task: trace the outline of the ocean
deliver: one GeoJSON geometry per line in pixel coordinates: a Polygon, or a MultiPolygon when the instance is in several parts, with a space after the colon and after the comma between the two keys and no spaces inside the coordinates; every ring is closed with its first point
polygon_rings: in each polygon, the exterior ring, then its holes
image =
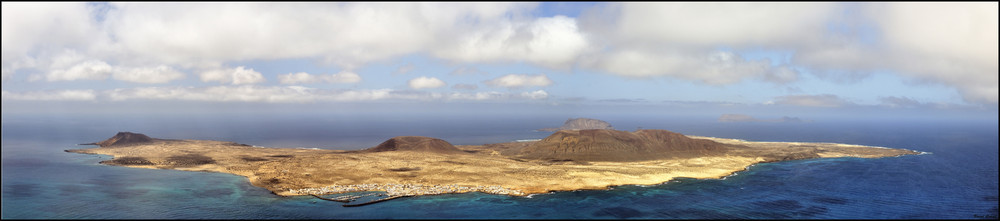
{"type": "Polygon", "coordinates": [[[281,197],[249,184],[245,178],[229,174],[129,168],[99,165],[110,156],[67,153],[62,150],[93,147],[75,145],[103,140],[120,131],[138,132],[157,138],[222,140],[269,147],[357,149],[373,146],[393,136],[416,135],[440,138],[457,145],[507,142],[522,139],[539,139],[551,134],[533,129],[560,126],[569,116],[545,115],[515,115],[494,117],[454,116],[425,117],[330,114],[264,116],[188,115],[67,115],[23,114],[2,116],[2,219],[406,219],[488,218],[573,219],[896,219],[996,219],[998,212],[998,125],[995,119],[983,121],[905,120],[848,120],[789,123],[723,123],[707,117],[582,116],[606,120],[619,130],[664,129],[686,134],[763,141],[831,142],[911,149],[930,153],[877,159],[831,158],[759,164],[722,179],[678,179],[654,186],[619,186],[603,190],[571,191],[520,197],[476,193],[410,197],[359,207],[344,208],[341,204],[308,197],[281,197]]]}

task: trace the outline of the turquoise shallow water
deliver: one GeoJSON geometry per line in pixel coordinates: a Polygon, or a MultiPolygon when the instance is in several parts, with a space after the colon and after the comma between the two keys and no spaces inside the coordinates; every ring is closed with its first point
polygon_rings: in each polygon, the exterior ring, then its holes
{"type": "Polygon", "coordinates": [[[543,137],[548,134],[531,131],[554,123],[530,119],[454,120],[446,123],[433,119],[402,122],[390,119],[334,120],[334,124],[289,120],[283,123],[225,119],[201,123],[201,127],[190,128],[191,122],[175,119],[157,120],[155,124],[105,123],[99,118],[59,119],[5,116],[3,123],[2,218],[57,218],[260,219],[274,218],[278,219],[495,218],[636,218],[689,218],[704,219],[727,218],[782,219],[792,218],[825,219],[856,218],[911,219],[955,218],[966,219],[997,217],[997,122],[971,122],[946,124],[841,122],[836,123],[786,124],[763,123],[747,124],[702,123],[683,121],[650,122],[607,119],[623,130],[637,126],[668,129],[687,134],[773,141],[822,141],[893,147],[926,151],[932,154],[876,159],[835,158],[761,164],[724,179],[680,179],[654,186],[622,186],[600,191],[575,191],[536,195],[529,198],[472,193],[403,198],[361,207],[346,208],[337,203],[306,197],[280,197],[251,185],[242,177],[226,174],[128,168],[98,165],[109,156],[64,153],[65,149],[80,148],[74,144],[103,140],[123,128],[157,137],[228,140],[264,146],[340,147],[357,148],[374,145],[389,137],[408,134],[439,137],[457,144],[477,144],[543,137]],[[399,129],[399,124],[420,125],[419,129],[399,129]],[[357,125],[374,120],[363,129],[357,125]],[[480,125],[492,125],[484,130],[480,125]]]}

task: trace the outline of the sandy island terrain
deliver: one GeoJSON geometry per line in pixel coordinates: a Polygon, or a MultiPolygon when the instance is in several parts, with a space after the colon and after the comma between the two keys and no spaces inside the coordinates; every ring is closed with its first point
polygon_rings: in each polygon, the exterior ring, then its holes
{"type": "MultiPolygon", "coordinates": [[[[520,196],[557,191],[584,190],[599,190],[618,185],[650,185],[663,183],[678,177],[701,178],[721,178],[757,163],[828,157],[878,158],[921,153],[909,150],[830,143],[778,142],[751,142],[742,140],[682,135],[663,130],[641,130],[633,132],[610,130],[562,130],[543,140],[480,145],[453,145],[443,140],[425,137],[397,137],[371,148],[353,151],[316,149],[270,148],[220,141],[154,139],[141,134],[122,132],[108,140],[92,144],[101,148],[73,149],[66,152],[112,155],[114,159],[101,162],[103,164],[142,168],[229,173],[247,177],[253,185],[265,188],[280,196],[317,195],[365,191],[385,191],[386,199],[410,196],[452,193],[479,192],[520,196]],[[628,156],[642,156],[633,160],[628,156]]],[[[342,196],[331,200],[348,202],[358,197],[342,196]]]]}

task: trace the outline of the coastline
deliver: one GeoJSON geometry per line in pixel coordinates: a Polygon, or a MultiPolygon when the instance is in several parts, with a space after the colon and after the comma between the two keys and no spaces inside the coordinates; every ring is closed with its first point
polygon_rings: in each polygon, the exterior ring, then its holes
{"type": "MultiPolygon", "coordinates": [[[[604,190],[625,185],[658,185],[683,177],[698,179],[726,179],[759,163],[818,158],[849,157],[873,158],[915,154],[920,152],[898,149],[829,143],[779,142],[754,142],[732,139],[689,136],[698,139],[710,139],[719,142],[738,142],[745,146],[731,150],[724,155],[628,162],[593,162],[522,160],[496,154],[488,146],[462,145],[461,149],[470,153],[454,155],[408,151],[395,151],[371,153],[315,149],[281,148],[235,145],[230,142],[194,140],[159,140],[154,143],[124,147],[106,147],[66,150],[66,152],[109,155],[115,158],[100,164],[140,168],[227,173],[246,177],[252,185],[264,188],[279,196],[297,196],[322,195],[371,191],[384,191],[388,197],[400,197],[477,192],[492,194],[527,197],[561,191],[592,190],[604,190]],[[804,151],[815,155],[795,155],[804,151]],[[191,159],[209,159],[203,163],[191,159]]],[[[511,142],[520,145],[532,142],[511,142]]]]}

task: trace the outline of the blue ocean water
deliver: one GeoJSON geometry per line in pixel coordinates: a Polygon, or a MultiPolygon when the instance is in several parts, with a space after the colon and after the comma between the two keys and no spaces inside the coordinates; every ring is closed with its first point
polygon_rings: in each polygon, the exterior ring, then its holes
{"type": "Polygon", "coordinates": [[[764,141],[801,141],[846,143],[920,150],[931,154],[875,159],[840,158],[805,160],[761,164],[723,179],[679,179],[654,186],[620,186],[605,190],[560,192],[524,197],[516,197],[474,193],[403,198],[361,207],[346,208],[337,203],[306,197],[279,197],[264,189],[249,185],[245,178],[229,174],[141,169],[98,165],[110,156],[67,153],[62,150],[85,147],[76,144],[104,140],[119,131],[134,131],[161,138],[226,140],[261,146],[354,149],[369,147],[393,136],[417,135],[441,138],[455,144],[480,144],[546,137],[549,133],[532,131],[539,128],[559,126],[566,118],[547,116],[514,116],[491,118],[429,117],[425,118],[339,115],[315,116],[222,117],[218,116],[91,116],[3,115],[2,140],[2,218],[79,218],[102,219],[137,218],[177,219],[334,219],[441,218],[569,218],[573,219],[608,218],[650,218],[829,219],[872,218],[881,219],[996,218],[998,205],[998,134],[996,121],[906,121],[888,122],[852,121],[798,123],[721,123],[703,119],[600,116],[620,129],[631,130],[638,127],[664,129],[687,134],[764,141]]]}

